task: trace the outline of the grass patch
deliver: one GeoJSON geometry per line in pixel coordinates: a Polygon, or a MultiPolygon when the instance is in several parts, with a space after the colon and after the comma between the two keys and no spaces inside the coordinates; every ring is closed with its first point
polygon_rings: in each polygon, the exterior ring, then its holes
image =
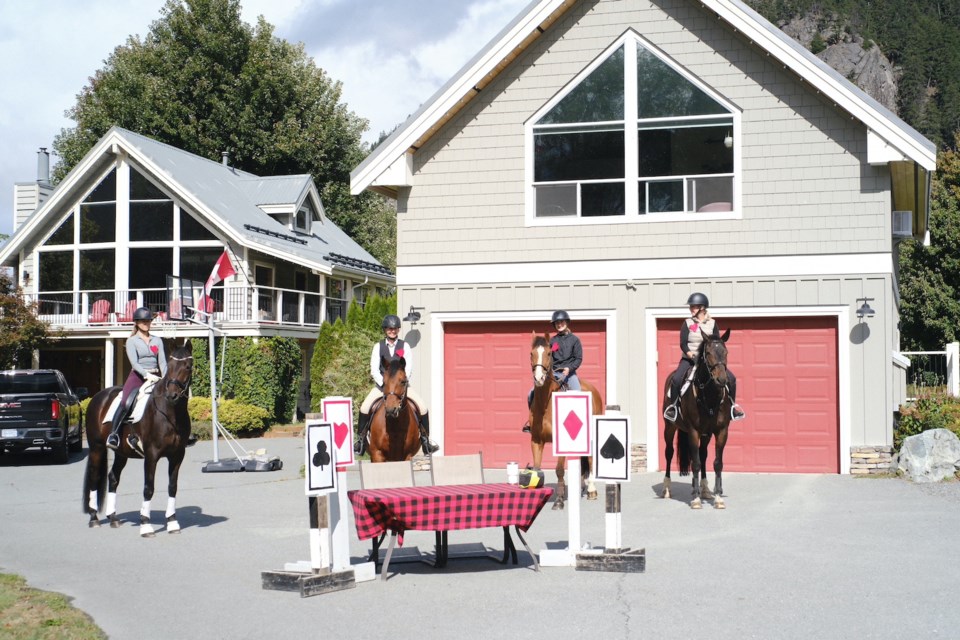
{"type": "Polygon", "coordinates": [[[22,577],[10,574],[0,574],[0,637],[11,640],[57,640],[61,639],[80,640],[99,640],[107,638],[106,634],[96,626],[88,615],[72,606],[69,598],[60,594],[30,588],[22,577]]]}

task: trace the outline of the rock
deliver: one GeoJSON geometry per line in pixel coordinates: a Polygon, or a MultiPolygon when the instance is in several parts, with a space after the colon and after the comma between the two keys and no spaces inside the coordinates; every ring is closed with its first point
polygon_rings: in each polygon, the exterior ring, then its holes
{"type": "Polygon", "coordinates": [[[947,429],[932,429],[905,439],[898,455],[897,470],[915,483],[937,482],[947,479],[953,479],[960,470],[960,438],[947,429]]]}

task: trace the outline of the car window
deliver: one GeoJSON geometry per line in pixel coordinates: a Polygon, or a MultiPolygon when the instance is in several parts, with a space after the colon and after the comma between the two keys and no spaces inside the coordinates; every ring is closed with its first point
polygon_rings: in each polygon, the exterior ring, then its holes
{"type": "Polygon", "coordinates": [[[60,393],[60,386],[56,375],[52,373],[19,373],[10,375],[0,375],[0,394],[52,393],[60,393]]]}

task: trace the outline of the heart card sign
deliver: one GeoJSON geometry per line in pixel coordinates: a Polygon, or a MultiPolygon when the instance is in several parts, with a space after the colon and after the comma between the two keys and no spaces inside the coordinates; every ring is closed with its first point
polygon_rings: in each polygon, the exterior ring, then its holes
{"type": "Polygon", "coordinates": [[[331,493],[337,490],[336,480],[337,478],[334,445],[333,429],[331,423],[308,419],[306,423],[305,436],[305,455],[306,481],[305,492],[307,496],[314,496],[331,493]]]}
{"type": "Polygon", "coordinates": [[[321,413],[323,421],[331,424],[333,431],[333,441],[336,457],[336,463],[339,468],[351,466],[355,463],[354,444],[353,411],[353,405],[352,398],[346,397],[326,397],[321,400],[321,413]]]}
{"type": "Polygon", "coordinates": [[[592,400],[590,392],[576,391],[568,392],[555,392],[552,397],[553,419],[553,456],[583,456],[591,454],[591,446],[592,400]]]}
{"type": "Polygon", "coordinates": [[[616,482],[629,482],[631,469],[630,460],[631,443],[630,438],[630,420],[628,416],[620,415],[605,415],[594,418],[594,429],[596,448],[594,459],[595,479],[616,482]]]}

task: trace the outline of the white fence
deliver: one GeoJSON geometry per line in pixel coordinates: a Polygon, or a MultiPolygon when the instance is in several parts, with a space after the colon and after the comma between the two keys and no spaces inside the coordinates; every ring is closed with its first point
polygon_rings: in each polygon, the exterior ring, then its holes
{"type": "Polygon", "coordinates": [[[944,351],[906,351],[900,353],[910,359],[910,364],[907,371],[907,400],[913,400],[921,389],[944,389],[951,396],[960,396],[960,343],[955,342],[947,345],[944,351]]]}

